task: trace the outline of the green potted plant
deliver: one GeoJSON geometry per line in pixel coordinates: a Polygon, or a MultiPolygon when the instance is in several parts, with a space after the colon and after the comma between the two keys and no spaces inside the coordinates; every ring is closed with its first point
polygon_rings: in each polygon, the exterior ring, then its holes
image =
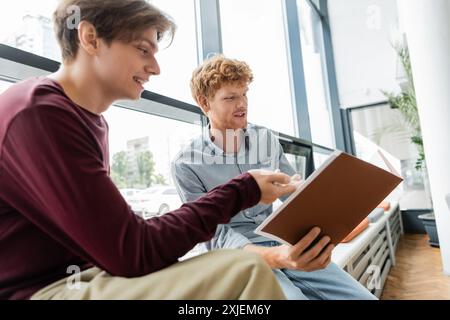
{"type": "MultiPolygon", "coordinates": [[[[414,86],[410,58],[408,48],[404,45],[395,45],[394,47],[404,72],[404,79],[400,84],[401,92],[397,94],[392,92],[382,91],[388,100],[388,103],[392,109],[397,109],[402,114],[404,119],[408,124],[412,130],[411,141],[417,148],[418,154],[415,165],[416,170],[422,171],[425,189],[429,191],[426,169],[425,155],[424,150],[416,98],[414,86]]],[[[439,246],[439,241],[437,237],[437,233],[435,220],[433,212],[420,215],[417,217],[421,220],[430,239],[430,244],[433,246],[439,246]]]]}
{"type": "Polygon", "coordinates": [[[400,83],[402,91],[398,94],[386,91],[382,91],[387,98],[389,104],[392,109],[398,109],[403,116],[405,120],[410,126],[412,130],[411,142],[417,146],[419,154],[415,167],[418,170],[423,169],[425,158],[419,118],[415,93],[412,74],[410,59],[408,50],[406,46],[396,45],[395,48],[402,66],[405,73],[405,80],[400,83]]]}

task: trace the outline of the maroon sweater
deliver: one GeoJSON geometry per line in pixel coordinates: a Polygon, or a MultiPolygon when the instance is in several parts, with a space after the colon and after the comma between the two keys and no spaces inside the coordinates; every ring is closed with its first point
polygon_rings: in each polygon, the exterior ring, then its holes
{"type": "Polygon", "coordinates": [[[115,276],[134,277],[145,275],[173,264],[196,244],[211,239],[219,223],[227,223],[233,215],[245,208],[255,205],[260,199],[260,191],[256,182],[248,172],[213,190],[197,201],[185,204],[179,209],[160,217],[145,221],[133,213],[109,177],[108,128],[103,117],[86,111],[72,102],[57,83],[47,78],[34,78],[15,85],[0,95],[0,299],[25,299],[48,284],[68,276],[67,267],[76,264],[83,270],[94,265],[115,276]]]}

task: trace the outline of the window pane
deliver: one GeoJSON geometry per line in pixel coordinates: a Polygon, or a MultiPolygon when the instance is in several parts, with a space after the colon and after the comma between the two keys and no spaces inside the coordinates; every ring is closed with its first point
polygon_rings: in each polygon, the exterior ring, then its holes
{"type": "Polygon", "coordinates": [[[289,76],[281,1],[263,0],[221,0],[220,4],[222,40],[224,54],[228,57],[246,61],[254,72],[254,81],[250,87],[248,116],[250,122],[268,127],[273,130],[291,135],[295,135],[290,89],[289,76]]]}
{"type": "MultiPolygon", "coordinates": [[[[197,49],[196,36],[195,9],[193,0],[152,0],[151,2],[173,17],[178,27],[174,40],[169,48],[164,49],[168,43],[162,43],[157,58],[161,68],[161,75],[154,77],[146,87],[146,89],[186,102],[193,103],[190,93],[189,82],[191,73],[197,65],[197,49]],[[181,55],[183,63],[179,63],[181,55]]],[[[40,1],[30,0],[18,0],[8,3],[8,10],[0,10],[0,42],[29,52],[61,62],[59,46],[54,36],[52,20],[52,14],[58,4],[58,0],[44,0],[40,1]]]]}
{"type": "Polygon", "coordinates": [[[328,88],[323,61],[323,48],[321,22],[320,18],[316,12],[312,9],[307,0],[298,0],[297,2],[299,13],[301,43],[307,95],[311,129],[312,141],[317,144],[332,148],[335,147],[333,130],[332,129],[332,120],[330,114],[329,107],[328,88]]]}
{"type": "Polygon", "coordinates": [[[314,151],[313,154],[314,159],[314,163],[315,169],[317,169],[330,157],[331,153],[329,154],[321,153],[323,152],[314,151]]]}
{"type": "Polygon", "coordinates": [[[145,89],[155,92],[186,102],[194,104],[194,100],[191,96],[189,83],[193,70],[198,66],[196,28],[195,11],[195,5],[193,0],[150,0],[150,2],[170,15],[175,21],[178,27],[172,44],[166,49],[167,44],[161,43],[159,52],[156,56],[161,68],[161,74],[153,78],[145,89]]]}
{"type": "Polygon", "coordinates": [[[170,170],[170,162],[189,140],[201,134],[201,126],[168,119],[113,106],[104,115],[109,125],[109,130],[111,177],[135,212],[145,218],[163,214],[180,207],[181,201],[177,193],[173,191],[173,181],[170,170]]]}
{"type": "Polygon", "coordinates": [[[402,210],[413,209],[428,209],[432,207],[430,190],[428,182],[428,178],[426,170],[418,170],[414,167],[419,156],[418,150],[415,145],[411,143],[412,131],[404,120],[399,111],[395,109],[391,109],[389,105],[373,107],[354,110],[351,111],[351,118],[356,151],[358,157],[373,164],[380,165],[386,169],[386,167],[377,152],[378,148],[382,150],[384,154],[404,180],[397,189],[401,189],[400,207],[402,210]]]}
{"type": "MultiPolygon", "coordinates": [[[[44,0],[40,1],[30,0],[16,0],[7,2],[7,9],[0,11],[0,42],[20,49],[26,51],[55,60],[60,61],[60,51],[53,33],[53,25],[51,19],[53,12],[56,8],[58,0],[44,0]]],[[[1,6],[6,7],[5,2],[1,6]]]]}
{"type": "Polygon", "coordinates": [[[302,179],[306,179],[306,161],[307,161],[306,157],[292,154],[285,153],[285,155],[290,164],[294,169],[297,173],[301,175],[302,179]]]}

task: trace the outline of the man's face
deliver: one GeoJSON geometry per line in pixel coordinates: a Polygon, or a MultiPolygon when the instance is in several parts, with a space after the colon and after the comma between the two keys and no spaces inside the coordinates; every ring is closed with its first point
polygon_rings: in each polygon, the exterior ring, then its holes
{"type": "Polygon", "coordinates": [[[100,53],[94,65],[101,81],[105,84],[104,89],[106,94],[112,97],[116,100],[121,99],[128,99],[135,100],[139,98],[144,89],[144,84],[149,81],[150,76],[157,75],[161,72],[155,56],[158,50],[157,37],[157,32],[154,28],[150,28],[141,33],[137,39],[129,43],[121,41],[115,40],[108,46],[102,42],[100,53]]]}
{"type": "Polygon", "coordinates": [[[248,103],[247,96],[248,86],[237,83],[230,83],[222,86],[216,93],[214,97],[208,99],[207,114],[210,120],[212,127],[219,130],[234,129],[234,130],[246,128],[247,126],[247,115],[248,103]]]}

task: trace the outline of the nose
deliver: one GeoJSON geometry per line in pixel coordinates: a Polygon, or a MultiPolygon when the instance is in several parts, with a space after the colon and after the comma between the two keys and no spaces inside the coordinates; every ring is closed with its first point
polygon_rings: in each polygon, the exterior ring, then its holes
{"type": "Polygon", "coordinates": [[[158,63],[156,58],[154,57],[152,57],[152,58],[149,62],[145,67],[145,72],[152,75],[159,75],[160,73],[160,67],[158,63]]]}
{"type": "Polygon", "coordinates": [[[242,108],[246,108],[248,105],[248,101],[247,96],[243,96],[245,97],[242,97],[242,99],[239,99],[239,107],[242,108]]]}

